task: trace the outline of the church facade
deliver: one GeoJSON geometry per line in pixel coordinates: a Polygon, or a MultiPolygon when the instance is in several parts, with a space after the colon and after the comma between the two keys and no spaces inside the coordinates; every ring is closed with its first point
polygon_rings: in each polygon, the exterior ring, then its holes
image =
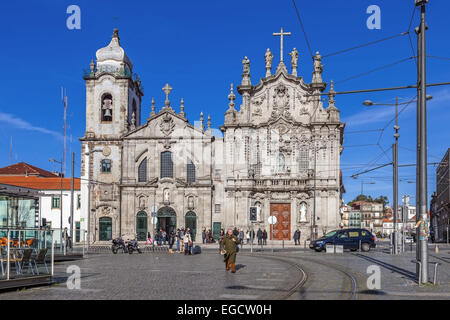
{"type": "Polygon", "coordinates": [[[297,73],[298,52],[295,48],[290,54],[290,74],[283,60],[283,31],[277,35],[281,35],[281,52],[279,64],[272,73],[273,54],[268,48],[265,54],[266,75],[256,86],[251,83],[249,58],[244,58],[241,84],[235,88],[231,85],[223,124],[219,130],[211,128],[210,116],[205,127],[202,113],[198,123],[192,124],[186,118],[183,98],[176,109],[170,100],[171,87],[167,83],[162,89],[166,98],[163,106],[158,110],[153,99],[149,116],[141,119],[143,92],[140,80],[133,72],[133,65],[121,46],[116,29],[110,44],[99,50],[84,77],[86,84],[86,131],[81,140],[82,155],[81,164],[81,210],[85,210],[88,220],[80,227],[88,229],[90,243],[106,241],[121,235],[127,238],[145,239],[147,233],[161,228],[167,231],[190,226],[197,241],[201,240],[201,229],[211,229],[216,236],[221,228],[266,229],[274,240],[291,240],[296,229],[302,230],[302,240],[340,227],[340,208],[343,189],[340,167],[344,127],[335,104],[333,87],[331,82],[326,109],[320,97],[327,85],[322,81],[322,65],[319,53],[315,55],[312,82],[308,84],[297,73]],[[250,207],[256,208],[256,221],[249,222],[250,207]],[[242,105],[237,109],[235,91],[242,96],[242,105]],[[278,220],[273,226],[269,225],[268,216],[275,216],[278,220]]]}

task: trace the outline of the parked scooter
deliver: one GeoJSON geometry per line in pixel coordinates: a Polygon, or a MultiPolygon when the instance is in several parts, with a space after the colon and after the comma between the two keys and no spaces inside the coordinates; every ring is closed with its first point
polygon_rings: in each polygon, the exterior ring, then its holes
{"type": "Polygon", "coordinates": [[[121,238],[123,237],[118,237],[120,238],[113,239],[112,242],[112,252],[115,254],[117,254],[118,250],[121,249],[123,250],[123,253],[127,253],[128,251],[128,247],[125,243],[125,241],[121,238]]]}
{"type": "Polygon", "coordinates": [[[128,242],[128,253],[131,254],[134,252],[132,251],[137,251],[138,253],[142,253],[142,250],[140,248],[136,239],[134,239],[128,242]]]}

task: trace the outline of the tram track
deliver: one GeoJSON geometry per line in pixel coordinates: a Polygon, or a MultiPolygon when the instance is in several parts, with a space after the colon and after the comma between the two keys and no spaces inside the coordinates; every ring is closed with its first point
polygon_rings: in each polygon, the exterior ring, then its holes
{"type": "Polygon", "coordinates": [[[299,276],[295,280],[293,285],[289,287],[286,291],[278,296],[272,298],[274,299],[279,300],[286,300],[303,287],[306,282],[308,278],[308,275],[301,265],[295,262],[291,261],[292,257],[285,257],[289,259],[280,258],[280,256],[270,255],[265,255],[249,254],[244,253],[240,255],[243,255],[251,257],[256,257],[280,261],[289,265],[299,271],[299,276]]]}
{"type": "Polygon", "coordinates": [[[346,280],[347,278],[346,285],[350,288],[347,291],[344,285],[339,289],[347,293],[347,300],[356,300],[358,297],[358,282],[355,276],[350,273],[346,268],[339,265],[302,256],[298,257],[283,255],[257,254],[242,254],[249,256],[264,258],[281,261],[290,265],[295,268],[299,270],[302,275],[300,279],[296,279],[294,283],[280,299],[286,299],[290,298],[293,294],[298,292],[307,282],[311,277],[308,276],[308,273],[305,269],[305,267],[296,261],[291,260],[300,260],[302,261],[320,265],[338,272],[343,275],[346,280]]]}

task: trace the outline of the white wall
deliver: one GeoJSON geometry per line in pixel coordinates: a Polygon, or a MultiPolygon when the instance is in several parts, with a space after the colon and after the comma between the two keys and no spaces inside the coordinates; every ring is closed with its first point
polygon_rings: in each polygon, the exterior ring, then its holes
{"type": "MultiPolygon", "coordinates": [[[[47,218],[47,223],[51,221],[51,228],[56,229],[60,229],[61,227],[60,219],[61,215],[61,210],[58,208],[52,208],[52,196],[56,196],[60,197],[61,193],[59,190],[40,190],[40,192],[46,194],[46,196],[40,196],[40,224],[42,224],[42,218],[47,218]]],[[[63,223],[62,228],[67,227],[70,231],[70,226],[69,222],[71,202],[71,194],[70,190],[63,190],[63,199],[62,203],[63,209],[63,223]]],[[[81,194],[79,190],[74,190],[74,230],[76,226],[75,222],[79,222],[83,217],[85,222],[87,219],[81,215],[81,210],[77,206],[77,197],[81,194]]],[[[83,222],[81,222],[81,228],[83,228],[83,222]]]]}

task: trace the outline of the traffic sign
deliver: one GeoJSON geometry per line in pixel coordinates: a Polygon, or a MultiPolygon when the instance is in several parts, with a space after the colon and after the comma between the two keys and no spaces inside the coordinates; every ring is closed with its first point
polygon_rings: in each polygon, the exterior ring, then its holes
{"type": "Polygon", "coordinates": [[[151,223],[154,225],[158,224],[157,223],[157,218],[156,217],[152,217],[151,219],[151,223]]]}
{"type": "Polygon", "coordinates": [[[152,216],[154,212],[155,213],[155,215],[158,209],[157,205],[153,205],[151,209],[152,214],[152,216]]]}
{"type": "Polygon", "coordinates": [[[270,224],[272,225],[277,223],[277,219],[276,216],[270,216],[268,219],[269,224],[270,224]]]}

